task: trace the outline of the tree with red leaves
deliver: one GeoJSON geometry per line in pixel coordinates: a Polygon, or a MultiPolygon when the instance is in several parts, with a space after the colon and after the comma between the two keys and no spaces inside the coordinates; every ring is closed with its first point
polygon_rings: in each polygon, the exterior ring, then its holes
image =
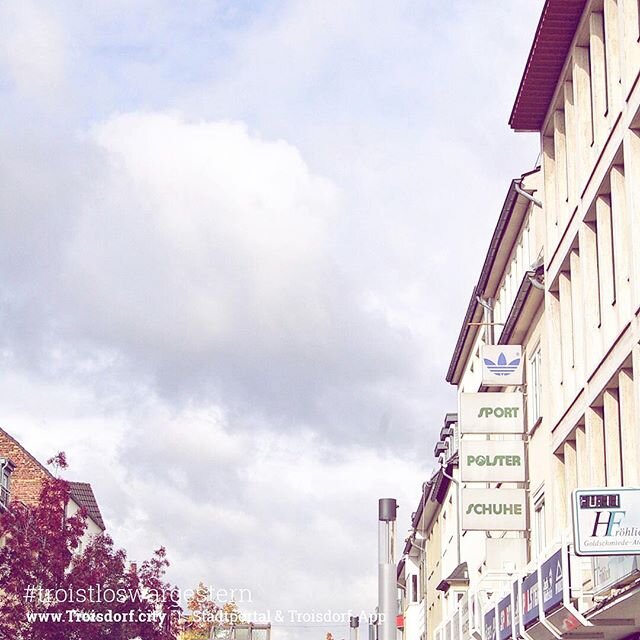
{"type": "MultiPolygon", "coordinates": [[[[58,478],[51,478],[44,481],[38,505],[32,506],[16,503],[0,516],[0,620],[0,640],[172,640],[179,607],[172,599],[173,590],[163,577],[169,563],[162,548],[138,567],[128,567],[125,551],[115,548],[110,537],[103,533],[92,538],[81,553],[80,544],[86,529],[86,513],[82,510],[69,518],[66,514],[70,496],[68,483],[58,478]]],[[[61,468],[67,463],[63,458],[55,460],[61,468]]]]}

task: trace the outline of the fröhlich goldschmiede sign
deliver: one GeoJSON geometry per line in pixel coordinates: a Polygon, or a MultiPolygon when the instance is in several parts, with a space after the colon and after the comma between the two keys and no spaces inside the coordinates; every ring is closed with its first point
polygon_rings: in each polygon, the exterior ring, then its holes
{"type": "Polygon", "coordinates": [[[595,489],[578,489],[573,492],[573,521],[575,550],[578,555],[588,556],[611,555],[633,555],[640,554],[640,489],[620,488],[599,488],[595,489]]]}

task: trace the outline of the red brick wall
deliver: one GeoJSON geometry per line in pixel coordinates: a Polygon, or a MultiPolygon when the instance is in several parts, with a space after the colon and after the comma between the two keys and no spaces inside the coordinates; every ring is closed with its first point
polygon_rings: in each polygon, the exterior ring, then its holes
{"type": "Polygon", "coordinates": [[[11,494],[10,501],[18,500],[28,504],[37,504],[43,482],[48,473],[20,445],[4,431],[0,428],[0,457],[7,458],[15,465],[15,469],[12,473],[10,480],[11,494]]]}

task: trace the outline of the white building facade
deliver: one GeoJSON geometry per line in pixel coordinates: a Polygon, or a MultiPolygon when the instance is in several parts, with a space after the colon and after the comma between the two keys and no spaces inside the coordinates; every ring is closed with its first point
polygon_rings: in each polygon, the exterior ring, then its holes
{"type": "MultiPolygon", "coordinates": [[[[451,433],[442,431],[435,456],[450,479],[431,520],[414,519],[405,554],[416,554],[414,540],[425,546],[417,555],[421,570],[423,624],[417,625],[405,604],[404,640],[550,640],[567,637],[589,640],[622,640],[640,632],[640,232],[640,3],[636,0],[546,0],[510,121],[512,129],[540,134],[540,166],[511,182],[453,353],[446,379],[458,389],[460,419],[451,433]],[[497,354],[519,347],[522,382],[510,385],[487,381],[484,345],[495,345],[497,354]],[[477,426],[490,410],[508,418],[513,397],[522,402],[518,428],[491,431],[477,426]],[[487,469],[473,477],[470,464],[498,459],[475,454],[482,451],[513,452],[499,459],[511,467],[522,458],[522,477],[513,469],[487,469]],[[429,591],[427,578],[437,572],[440,588],[429,591]],[[485,496],[483,505],[469,496],[485,496]],[[477,407],[471,420],[468,405],[477,407]]],[[[507,356],[493,367],[504,373],[510,364],[507,356]]],[[[404,575],[416,568],[414,560],[405,563],[404,575]]]]}

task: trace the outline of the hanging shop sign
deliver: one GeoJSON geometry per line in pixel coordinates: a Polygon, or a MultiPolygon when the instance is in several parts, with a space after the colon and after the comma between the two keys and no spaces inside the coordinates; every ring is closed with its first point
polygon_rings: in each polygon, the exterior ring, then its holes
{"type": "Polygon", "coordinates": [[[456,611],[453,616],[452,621],[453,628],[452,633],[452,640],[461,640],[460,633],[460,616],[459,611],[456,611]]]}
{"type": "Polygon", "coordinates": [[[522,433],[524,429],[523,394],[515,392],[488,392],[484,393],[461,393],[460,398],[459,425],[462,434],[477,433],[483,434],[500,433],[522,433]]]}
{"type": "Polygon", "coordinates": [[[545,614],[550,613],[563,603],[564,575],[562,561],[562,550],[558,550],[549,558],[543,562],[540,568],[542,585],[542,607],[545,614]]]}
{"type": "Polygon", "coordinates": [[[445,640],[453,640],[453,620],[451,619],[446,623],[445,628],[445,640]]]}
{"type": "Polygon", "coordinates": [[[530,626],[539,620],[539,599],[538,576],[537,569],[524,578],[521,585],[522,617],[522,622],[525,628],[530,626]]]}
{"type": "MultiPolygon", "coordinates": [[[[556,637],[579,630],[588,624],[584,618],[579,619],[579,615],[571,602],[570,591],[569,550],[564,543],[560,548],[541,561],[540,569],[541,605],[545,620],[545,626],[555,630],[556,637]]],[[[577,571],[578,578],[582,583],[582,575],[577,571]]]]}
{"type": "Polygon", "coordinates": [[[461,635],[464,640],[468,639],[470,635],[469,598],[468,593],[465,594],[460,602],[460,611],[461,631],[461,635]]]}
{"type": "Polygon", "coordinates": [[[525,454],[525,445],[523,441],[476,441],[464,439],[460,444],[460,452],[459,461],[462,482],[526,482],[525,454]]]}
{"type": "Polygon", "coordinates": [[[498,640],[507,640],[513,636],[513,609],[512,596],[507,594],[498,604],[497,610],[498,614],[498,640]]]}
{"type": "Polygon", "coordinates": [[[494,607],[493,607],[487,611],[484,616],[484,640],[497,640],[496,617],[496,612],[494,607]]]}
{"type": "Polygon", "coordinates": [[[497,386],[510,386],[523,384],[523,372],[524,370],[522,354],[522,347],[519,345],[484,345],[481,349],[482,381],[482,385],[497,386]]]}
{"type": "Polygon", "coordinates": [[[527,504],[526,491],[522,489],[478,489],[462,488],[462,530],[489,531],[523,531],[527,529],[527,504]]]}
{"type": "Polygon", "coordinates": [[[593,558],[593,576],[594,590],[596,594],[601,595],[615,587],[625,583],[640,576],[640,556],[636,555],[626,556],[618,555],[616,556],[598,556],[593,558]]]}
{"type": "MultiPolygon", "coordinates": [[[[577,617],[570,598],[568,562],[569,558],[567,545],[563,545],[549,556],[545,556],[537,567],[529,567],[528,573],[512,584],[511,593],[503,597],[495,607],[496,619],[496,640],[509,640],[521,637],[521,630],[526,629],[527,638],[540,640],[555,637],[584,628],[584,622],[577,617]]],[[[486,615],[491,611],[485,610],[485,629],[487,628],[486,615]]]]}
{"type": "Polygon", "coordinates": [[[631,555],[640,554],[640,489],[611,488],[579,489],[572,493],[573,513],[573,523],[575,550],[578,555],[589,556],[612,555],[631,555]]]}
{"type": "Polygon", "coordinates": [[[512,625],[513,634],[516,638],[519,637],[520,611],[519,604],[519,584],[517,581],[513,583],[512,588],[511,597],[512,595],[512,615],[513,627],[512,625]]]}

